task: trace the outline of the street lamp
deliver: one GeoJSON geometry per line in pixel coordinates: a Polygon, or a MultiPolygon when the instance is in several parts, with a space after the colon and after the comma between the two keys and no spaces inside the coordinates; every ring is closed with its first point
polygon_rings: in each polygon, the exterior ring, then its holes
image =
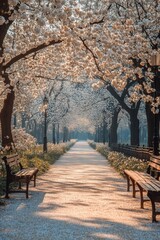
{"type": "Polygon", "coordinates": [[[48,101],[47,97],[45,96],[43,100],[44,114],[44,130],[43,145],[43,152],[46,153],[47,151],[47,115],[48,101]]]}
{"type": "MultiPolygon", "coordinates": [[[[155,100],[158,95],[159,94],[157,94],[159,90],[158,85],[158,81],[160,81],[160,78],[158,69],[160,65],[160,54],[158,54],[153,56],[152,55],[151,62],[151,66],[153,66],[155,75],[154,78],[154,86],[155,90],[154,94],[154,98],[155,100]]],[[[153,154],[155,155],[159,155],[159,115],[160,114],[156,113],[154,115],[154,126],[153,143],[153,154]]]]}

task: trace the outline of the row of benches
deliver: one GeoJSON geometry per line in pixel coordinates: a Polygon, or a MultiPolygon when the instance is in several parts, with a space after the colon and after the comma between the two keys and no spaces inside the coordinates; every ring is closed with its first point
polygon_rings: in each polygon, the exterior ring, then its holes
{"type": "Polygon", "coordinates": [[[148,161],[150,159],[150,155],[153,151],[153,149],[148,147],[135,146],[126,144],[112,144],[110,148],[114,151],[122,152],[123,153],[128,156],[132,156],[137,158],[144,159],[148,161]]]}
{"type": "MultiPolygon", "coordinates": [[[[136,192],[139,191],[140,193],[140,207],[144,209],[144,203],[146,200],[144,197],[144,192],[146,192],[149,200],[151,201],[152,209],[152,222],[156,222],[156,216],[160,214],[156,209],[156,203],[159,202],[160,204],[160,183],[159,179],[160,173],[160,157],[158,156],[154,156],[152,155],[149,162],[147,171],[146,173],[142,172],[134,171],[125,169],[124,171],[127,181],[127,191],[130,191],[130,187],[132,186],[132,196],[136,198],[136,192]]],[[[36,184],[36,177],[38,172],[38,168],[23,168],[18,155],[16,154],[14,155],[6,156],[2,157],[6,167],[6,196],[4,197],[8,198],[10,192],[17,192],[17,190],[11,190],[10,188],[10,184],[14,182],[18,182],[19,184],[19,188],[18,192],[25,192],[26,194],[26,198],[28,198],[28,193],[29,185],[30,181],[34,180],[34,187],[36,184]],[[21,190],[21,183],[25,183],[26,184],[26,188],[25,190],[21,190]]]]}

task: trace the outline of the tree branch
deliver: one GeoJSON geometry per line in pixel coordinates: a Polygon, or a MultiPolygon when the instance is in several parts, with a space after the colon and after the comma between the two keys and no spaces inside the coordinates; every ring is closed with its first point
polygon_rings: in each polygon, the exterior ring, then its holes
{"type": "Polygon", "coordinates": [[[54,41],[56,40],[52,40],[48,43],[43,43],[39,45],[38,46],[28,50],[24,53],[22,53],[14,57],[7,63],[3,66],[3,69],[4,71],[8,68],[13,64],[17,62],[22,59],[23,59],[27,56],[33,53],[37,53],[37,52],[50,46],[53,45],[61,43],[64,40],[60,40],[54,41]]]}
{"type": "Polygon", "coordinates": [[[92,56],[96,66],[98,70],[98,71],[102,73],[102,72],[98,64],[97,60],[98,58],[94,55],[93,51],[89,48],[85,42],[85,40],[84,40],[80,37],[79,37],[83,44],[86,49],[90,52],[92,56]]]}

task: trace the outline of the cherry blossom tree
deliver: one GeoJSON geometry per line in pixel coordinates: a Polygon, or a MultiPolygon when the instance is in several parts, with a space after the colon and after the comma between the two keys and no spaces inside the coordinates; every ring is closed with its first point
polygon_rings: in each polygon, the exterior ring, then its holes
{"type": "Polygon", "coordinates": [[[158,84],[155,68],[151,65],[152,57],[159,52],[159,20],[160,4],[157,0],[144,2],[138,0],[132,1],[117,0],[87,1],[80,0],[75,1],[23,0],[10,0],[12,1],[2,0],[0,4],[0,82],[1,97],[0,102],[1,112],[2,142],[3,146],[8,145],[12,142],[11,127],[11,118],[13,110],[15,97],[17,102],[25,100],[19,90],[26,86],[27,91],[36,98],[41,90],[46,91],[48,86],[39,78],[43,76],[54,79],[58,76],[64,79],[67,78],[74,82],[80,82],[86,79],[93,81],[95,89],[106,85],[107,90],[112,94],[126,111],[130,114],[131,122],[131,144],[139,143],[138,135],[134,135],[133,129],[138,128],[139,122],[137,117],[140,101],[149,103],[153,112],[158,114],[159,102],[159,96],[154,96],[155,82],[158,84]]]}
{"type": "MultiPolygon", "coordinates": [[[[142,100],[147,103],[150,103],[151,109],[154,113],[158,113],[159,103],[159,97],[154,98],[153,94],[154,92],[155,74],[154,67],[151,66],[152,57],[159,52],[159,29],[158,25],[159,13],[159,3],[156,1],[148,1],[143,3],[140,1],[111,1],[111,4],[107,13],[107,16],[103,16],[100,21],[85,29],[88,33],[82,34],[80,38],[84,46],[90,54],[88,61],[91,57],[98,71],[94,71],[91,64],[88,68],[89,71],[92,68],[92,77],[99,76],[99,80],[94,85],[95,89],[104,85],[108,85],[109,91],[121,101],[122,100],[122,106],[130,113],[130,117],[133,118],[131,128],[132,129],[138,128],[139,122],[137,116],[140,103],[139,100],[142,100]],[[129,96],[130,104],[133,108],[129,109],[128,106],[125,106],[124,99],[117,95],[116,89],[122,93],[126,92],[126,95],[122,94],[121,96],[129,96]]],[[[135,131],[133,129],[131,136],[131,144],[139,144],[138,136],[134,135],[135,131]]]]}
{"type": "MultiPolygon", "coordinates": [[[[1,101],[1,115],[2,137],[2,146],[11,145],[12,140],[13,142],[11,131],[11,118],[15,96],[14,87],[14,83],[10,81],[8,73],[8,69],[14,64],[21,59],[23,59],[30,55],[39,51],[42,49],[55,44],[61,42],[56,36],[51,39],[51,35],[47,26],[44,27],[45,23],[44,19],[49,22],[50,21],[47,17],[47,6],[44,0],[41,6],[39,1],[37,3],[33,1],[29,1],[21,2],[17,0],[8,2],[10,1],[1,1],[0,10],[0,30],[1,34],[0,45],[0,57],[1,61],[0,70],[0,74],[2,82],[2,93],[6,92],[7,96],[6,99],[1,101]],[[38,33],[38,29],[43,29],[43,35],[42,39],[39,38],[38,33]],[[28,30],[31,23],[33,21],[33,32],[26,32],[27,28],[28,30]],[[48,37],[45,37],[45,33],[48,33],[48,37]],[[20,34],[21,38],[19,38],[19,32],[20,34]],[[23,35],[23,41],[21,40],[23,35]],[[37,38],[35,39],[35,35],[37,38]],[[7,91],[4,90],[7,89],[7,91]]],[[[64,3],[60,3],[53,5],[55,8],[59,8],[64,3]]],[[[17,83],[16,79],[13,80],[17,83]]]]}

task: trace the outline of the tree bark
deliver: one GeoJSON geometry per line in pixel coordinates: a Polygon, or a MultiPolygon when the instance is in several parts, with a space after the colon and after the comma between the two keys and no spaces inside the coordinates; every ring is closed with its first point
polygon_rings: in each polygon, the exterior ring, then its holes
{"type": "Polygon", "coordinates": [[[67,142],[68,140],[68,129],[69,128],[65,127],[63,129],[63,142],[67,142]]]}
{"type": "MultiPolygon", "coordinates": [[[[12,23],[13,22],[9,20],[7,19],[9,19],[9,6],[8,1],[10,0],[1,0],[0,3],[0,16],[2,16],[9,22],[2,25],[0,25],[0,57],[3,57],[3,49],[4,51],[3,44],[4,40],[6,35],[9,28],[12,23]]],[[[2,76],[3,66],[4,61],[3,60],[0,64],[0,76],[2,76]]]]}
{"type": "Polygon", "coordinates": [[[115,108],[112,118],[112,120],[109,133],[109,146],[111,146],[113,144],[117,144],[117,136],[118,120],[118,116],[121,109],[120,106],[119,106],[115,108]]]}
{"type": "Polygon", "coordinates": [[[154,125],[154,115],[151,111],[150,104],[146,103],[146,110],[147,124],[148,128],[147,126],[148,134],[148,147],[153,147],[153,141],[154,125]]]}
{"type": "Polygon", "coordinates": [[[22,128],[25,128],[26,126],[26,114],[27,113],[23,112],[21,114],[22,128]]]}
{"type": "MultiPolygon", "coordinates": [[[[148,145],[149,147],[153,147],[155,142],[154,141],[154,136],[155,138],[157,134],[157,146],[159,143],[159,124],[160,116],[159,112],[156,116],[152,113],[150,104],[148,103],[146,103],[146,115],[147,119],[148,135],[148,145]]],[[[152,87],[155,88],[155,92],[152,95],[152,97],[157,98],[155,97],[160,97],[160,71],[159,71],[157,66],[154,66],[153,69],[154,75],[155,73],[154,80],[152,83],[152,87]]]]}
{"type": "Polygon", "coordinates": [[[57,125],[57,144],[59,144],[59,122],[57,125]]]}
{"type": "MultiPolygon", "coordinates": [[[[13,137],[12,138],[11,123],[12,115],[14,102],[15,96],[14,90],[12,86],[9,87],[10,91],[7,95],[6,99],[4,100],[4,104],[0,114],[1,125],[2,133],[2,145],[3,147],[7,147],[11,149],[12,149],[13,137]]],[[[10,81],[8,76],[9,75],[5,73],[3,77],[5,78],[5,84],[6,84],[10,85],[10,81]]]]}
{"type": "Polygon", "coordinates": [[[17,127],[17,117],[16,112],[13,116],[13,123],[14,127],[17,127]]]}
{"type": "Polygon", "coordinates": [[[105,144],[106,140],[106,123],[104,119],[103,121],[103,144],[105,144]]]}
{"type": "Polygon", "coordinates": [[[130,139],[131,145],[138,145],[139,147],[139,119],[137,118],[137,114],[138,114],[137,110],[135,110],[133,109],[131,113],[130,111],[130,129],[131,137],[130,139]]]}
{"type": "Polygon", "coordinates": [[[36,130],[36,134],[37,142],[40,144],[44,143],[43,142],[43,125],[41,124],[37,124],[36,130]]]}
{"type": "Polygon", "coordinates": [[[55,137],[56,131],[55,124],[53,122],[52,129],[52,136],[53,144],[56,144],[56,135],[55,137]]]}
{"type": "MultiPolygon", "coordinates": [[[[140,105],[140,101],[135,104],[134,104],[130,107],[126,104],[124,100],[130,85],[130,84],[127,85],[129,86],[125,88],[121,96],[117,94],[117,93],[111,85],[110,84],[107,88],[108,90],[112,95],[118,102],[123,109],[129,114],[130,118],[131,125],[130,126],[130,136],[131,134],[130,140],[130,144],[133,145],[139,145],[139,122],[138,118],[137,118],[140,105]],[[136,126],[136,128],[133,127],[136,126]],[[137,129],[136,131],[134,130],[137,129]]],[[[118,141],[116,139],[116,137],[114,141],[118,141]]]]}

